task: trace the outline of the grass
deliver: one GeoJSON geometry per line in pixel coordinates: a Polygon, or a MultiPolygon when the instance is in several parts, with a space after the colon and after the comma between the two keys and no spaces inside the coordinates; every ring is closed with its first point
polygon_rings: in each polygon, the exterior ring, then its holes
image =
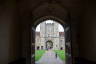
{"type": "Polygon", "coordinates": [[[54,50],[60,58],[61,60],[65,60],[65,51],[63,50],[54,50]]]}
{"type": "Polygon", "coordinates": [[[35,61],[38,61],[42,56],[45,52],[44,50],[36,50],[35,53],[35,61]]]}

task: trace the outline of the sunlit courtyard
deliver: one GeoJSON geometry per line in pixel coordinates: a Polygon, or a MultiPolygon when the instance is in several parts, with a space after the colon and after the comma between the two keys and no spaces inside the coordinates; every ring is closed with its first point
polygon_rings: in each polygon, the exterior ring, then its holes
{"type": "Polygon", "coordinates": [[[64,33],[64,29],[61,24],[58,23],[52,20],[47,20],[43,22],[38,25],[36,29],[36,32],[35,37],[36,35],[35,42],[35,64],[65,64],[65,58],[66,60],[65,55],[65,42],[64,33]]]}
{"type": "MultiPolygon", "coordinates": [[[[35,61],[41,60],[39,59],[46,53],[44,52],[48,52],[49,51],[42,50],[36,50],[35,53],[35,61]]],[[[56,53],[55,54],[57,53],[57,58],[58,56],[61,60],[65,60],[65,51],[63,50],[50,50],[56,53]]],[[[56,57],[55,55],[54,57],[56,57]]]]}

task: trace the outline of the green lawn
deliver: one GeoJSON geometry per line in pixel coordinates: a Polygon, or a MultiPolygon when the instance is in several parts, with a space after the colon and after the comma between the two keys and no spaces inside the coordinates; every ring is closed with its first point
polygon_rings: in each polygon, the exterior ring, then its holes
{"type": "Polygon", "coordinates": [[[44,50],[36,50],[35,53],[35,61],[38,61],[42,56],[45,52],[44,50]]]}
{"type": "Polygon", "coordinates": [[[63,50],[53,50],[58,53],[56,54],[59,56],[61,60],[65,60],[65,51],[63,50]]]}

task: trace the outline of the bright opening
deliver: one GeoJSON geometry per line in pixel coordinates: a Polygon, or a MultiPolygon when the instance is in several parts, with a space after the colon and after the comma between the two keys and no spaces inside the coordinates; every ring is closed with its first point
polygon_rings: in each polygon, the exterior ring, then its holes
{"type": "Polygon", "coordinates": [[[61,26],[62,25],[57,22],[53,20],[47,20],[45,21],[44,21],[41,23],[36,27],[35,42],[35,64],[65,64],[65,41],[64,32],[64,28],[61,26]]]}

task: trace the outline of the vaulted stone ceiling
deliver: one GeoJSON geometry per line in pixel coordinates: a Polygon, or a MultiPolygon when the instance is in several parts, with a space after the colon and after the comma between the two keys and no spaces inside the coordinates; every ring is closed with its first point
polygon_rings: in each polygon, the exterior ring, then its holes
{"type": "MultiPolygon", "coordinates": [[[[41,6],[44,7],[45,5],[45,8],[48,4],[50,8],[51,6],[49,5],[53,5],[54,7],[54,4],[57,5],[56,7],[61,7],[67,10],[71,13],[72,17],[73,16],[79,15],[77,16],[81,15],[82,9],[83,11],[84,5],[83,6],[84,2],[83,0],[23,0],[18,2],[22,2],[19,4],[19,6],[21,10],[23,9],[29,10],[30,8],[32,12],[34,10],[41,6]],[[26,9],[26,8],[27,8],[28,9],[26,9]]],[[[60,8],[58,8],[58,9],[59,9],[60,8]]],[[[39,10],[39,12],[40,12],[40,11],[39,10]]]]}

